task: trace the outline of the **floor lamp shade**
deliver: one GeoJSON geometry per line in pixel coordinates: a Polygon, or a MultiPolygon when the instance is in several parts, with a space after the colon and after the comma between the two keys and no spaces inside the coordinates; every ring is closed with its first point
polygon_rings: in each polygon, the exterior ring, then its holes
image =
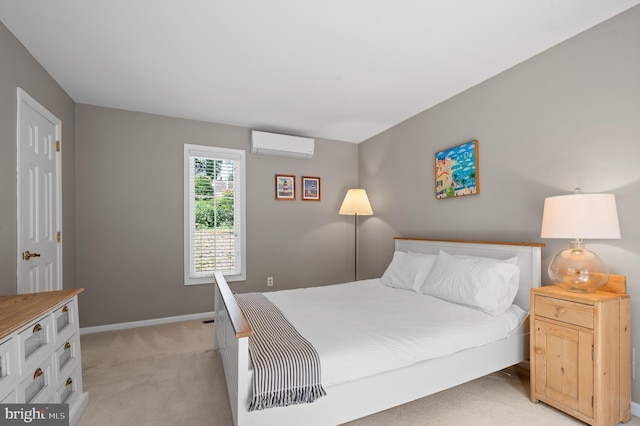
{"type": "Polygon", "coordinates": [[[615,198],[614,194],[575,194],[545,198],[541,234],[541,238],[564,238],[571,239],[570,248],[555,255],[548,269],[550,279],[557,285],[569,291],[582,292],[592,292],[604,286],[608,280],[608,269],[596,254],[585,249],[583,239],[620,239],[620,231],[615,198]]]}
{"type": "Polygon", "coordinates": [[[339,214],[344,215],[374,215],[365,189],[349,189],[344,199],[339,211],[339,214]]]}
{"type": "Polygon", "coordinates": [[[370,204],[366,191],[363,189],[349,189],[344,199],[339,211],[339,215],[354,215],[354,281],[357,281],[357,249],[358,243],[357,230],[358,226],[357,221],[358,216],[368,215],[367,216],[373,215],[373,211],[370,204]]]}

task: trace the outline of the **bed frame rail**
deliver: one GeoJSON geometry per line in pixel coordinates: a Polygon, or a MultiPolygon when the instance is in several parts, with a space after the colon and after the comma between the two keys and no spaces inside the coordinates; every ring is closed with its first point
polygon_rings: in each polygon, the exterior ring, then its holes
{"type": "Polygon", "coordinates": [[[222,359],[232,412],[235,424],[241,424],[240,418],[246,410],[247,399],[242,397],[248,395],[247,383],[249,383],[249,359],[248,340],[254,331],[239,306],[222,273],[214,272],[215,283],[214,316],[215,323],[214,350],[219,351],[222,359]]]}

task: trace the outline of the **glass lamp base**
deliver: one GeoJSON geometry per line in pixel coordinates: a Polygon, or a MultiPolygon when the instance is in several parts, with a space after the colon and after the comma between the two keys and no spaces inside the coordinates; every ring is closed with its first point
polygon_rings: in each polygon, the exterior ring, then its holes
{"type": "Polygon", "coordinates": [[[585,285],[580,284],[580,285],[573,284],[569,283],[559,282],[554,284],[565,290],[573,292],[582,293],[591,293],[596,291],[603,287],[604,285],[593,286],[585,285]]]}
{"type": "Polygon", "coordinates": [[[554,284],[566,290],[574,292],[587,293],[596,291],[603,287],[607,282],[609,277],[608,270],[606,266],[595,253],[585,249],[582,241],[573,241],[570,248],[561,252],[556,255],[550,264],[548,270],[549,276],[554,284]]]}

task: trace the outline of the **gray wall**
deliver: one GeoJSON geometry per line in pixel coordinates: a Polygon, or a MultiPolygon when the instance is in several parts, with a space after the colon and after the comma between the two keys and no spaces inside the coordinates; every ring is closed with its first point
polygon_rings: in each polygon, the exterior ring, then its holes
{"type": "MultiPolygon", "coordinates": [[[[554,254],[568,246],[567,241],[539,239],[544,197],[571,193],[576,186],[586,192],[607,192],[616,194],[622,240],[587,241],[587,247],[597,252],[609,266],[612,273],[626,275],[632,306],[632,347],[640,346],[640,229],[637,223],[640,211],[640,8],[635,8],[581,34],[359,145],[359,184],[368,190],[376,215],[365,220],[360,230],[363,276],[379,277],[393,254],[392,236],[401,236],[543,242],[547,244],[543,251],[544,279],[547,284],[546,267],[554,254]],[[473,139],[479,140],[480,195],[437,201],[434,196],[434,156],[437,151],[473,139]]],[[[640,380],[633,380],[634,401],[640,399],[640,380]]]]}
{"type": "Polygon", "coordinates": [[[232,289],[239,292],[258,291],[337,283],[351,279],[353,271],[353,217],[337,215],[338,209],[347,189],[357,184],[357,144],[318,139],[313,160],[302,160],[251,155],[250,150],[250,129],[78,104],[77,111],[76,195],[77,199],[77,281],[85,289],[81,301],[82,327],[213,311],[213,286],[183,286],[183,143],[243,149],[247,151],[247,281],[231,283],[232,289]],[[301,175],[321,177],[322,200],[317,202],[300,201],[299,185],[296,201],[275,201],[275,173],[297,175],[297,186],[301,175]],[[274,276],[274,288],[266,288],[267,276],[274,276]]]}
{"type": "Polygon", "coordinates": [[[0,201],[0,295],[17,294],[17,234],[16,159],[17,87],[21,87],[54,115],[62,121],[63,242],[63,283],[65,288],[71,288],[75,286],[75,132],[74,102],[28,52],[6,27],[0,22],[0,201]]]}

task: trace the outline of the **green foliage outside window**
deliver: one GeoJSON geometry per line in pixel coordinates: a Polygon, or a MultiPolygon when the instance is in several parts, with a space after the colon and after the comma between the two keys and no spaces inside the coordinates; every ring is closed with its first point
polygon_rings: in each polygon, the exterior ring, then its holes
{"type": "Polygon", "coordinates": [[[221,196],[215,197],[211,177],[206,175],[197,175],[195,183],[195,196],[196,204],[195,217],[196,229],[233,228],[234,224],[234,193],[232,189],[224,190],[221,196]]]}

